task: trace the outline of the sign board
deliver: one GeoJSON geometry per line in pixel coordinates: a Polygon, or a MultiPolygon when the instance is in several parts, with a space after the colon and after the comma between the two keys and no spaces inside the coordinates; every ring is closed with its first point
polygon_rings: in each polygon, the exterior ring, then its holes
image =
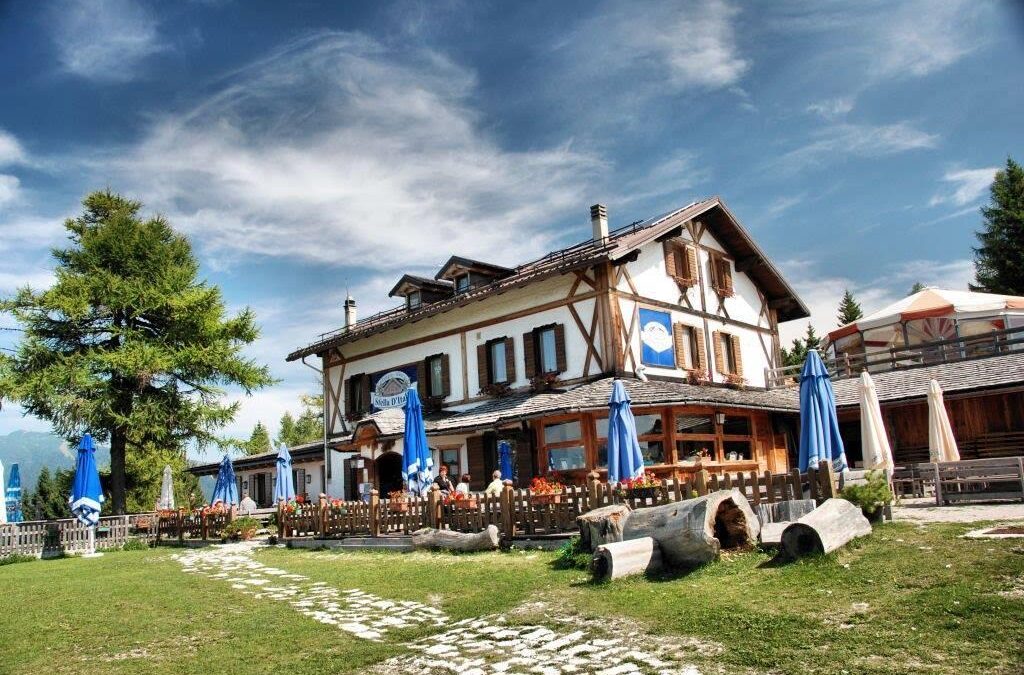
{"type": "Polygon", "coordinates": [[[405,405],[407,390],[416,383],[417,375],[416,365],[412,365],[371,375],[370,382],[371,387],[370,398],[371,406],[374,411],[390,408],[399,408],[405,405]]]}
{"type": "Polygon", "coordinates": [[[656,367],[675,368],[674,342],[672,331],[671,316],[669,312],[659,311],[641,308],[639,312],[641,351],[641,360],[643,364],[656,367]]]}

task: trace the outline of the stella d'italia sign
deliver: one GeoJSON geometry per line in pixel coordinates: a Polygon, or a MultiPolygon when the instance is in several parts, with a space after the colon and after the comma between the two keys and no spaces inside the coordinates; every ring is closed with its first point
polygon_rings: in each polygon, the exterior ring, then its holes
{"type": "Polygon", "coordinates": [[[405,406],[407,392],[411,384],[411,380],[408,374],[399,370],[385,372],[377,381],[370,395],[372,406],[378,409],[395,408],[405,406]]]}

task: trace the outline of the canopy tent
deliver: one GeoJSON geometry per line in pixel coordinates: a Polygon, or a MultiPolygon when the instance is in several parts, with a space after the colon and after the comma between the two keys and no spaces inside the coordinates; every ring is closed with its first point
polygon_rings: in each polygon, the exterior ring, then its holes
{"type": "Polygon", "coordinates": [[[275,502],[287,502],[295,499],[296,495],[292,467],[292,459],[289,451],[286,445],[281,443],[276,461],[276,478],[274,494],[275,502]]]}
{"type": "Polygon", "coordinates": [[[858,320],[830,332],[827,338],[837,354],[905,347],[939,340],[983,334],[1024,325],[1024,297],[965,291],[956,291],[929,287],[904,298],[858,320]]]}
{"type": "Polygon", "coordinates": [[[432,482],[433,458],[427,441],[422,412],[422,408],[416,388],[412,386],[407,390],[406,401],[404,405],[405,419],[403,442],[402,478],[408,483],[409,490],[415,494],[424,495],[432,482]]]}
{"type": "Polygon", "coordinates": [[[164,465],[160,495],[157,505],[157,510],[175,510],[175,502],[173,486],[173,476],[171,467],[168,465],[164,465]]]}
{"type": "Polygon", "coordinates": [[[609,411],[607,447],[608,459],[608,482],[612,484],[638,477],[644,473],[644,460],[639,444],[635,419],[630,406],[630,398],[622,381],[615,379],[609,401],[609,411]]]}
{"type": "Polygon", "coordinates": [[[839,430],[834,394],[829,376],[823,362],[817,352],[812,350],[808,354],[800,378],[800,415],[799,468],[802,473],[812,466],[816,467],[821,460],[831,461],[833,470],[840,472],[848,470],[844,446],[839,430]]]}

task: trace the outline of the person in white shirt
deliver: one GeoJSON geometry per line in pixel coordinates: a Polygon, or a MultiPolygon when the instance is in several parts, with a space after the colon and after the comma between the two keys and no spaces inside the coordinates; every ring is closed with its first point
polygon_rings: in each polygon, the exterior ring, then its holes
{"type": "Polygon", "coordinates": [[[258,507],[255,501],[250,497],[248,492],[243,492],[243,496],[238,508],[238,514],[243,515],[253,514],[258,507]]]}
{"type": "Polygon", "coordinates": [[[485,495],[500,495],[503,488],[503,483],[500,470],[495,470],[492,474],[492,482],[488,484],[485,490],[485,495]]]}
{"type": "Polygon", "coordinates": [[[470,474],[462,474],[460,481],[456,486],[455,491],[467,496],[469,495],[470,489],[469,485],[471,478],[470,474]]]}

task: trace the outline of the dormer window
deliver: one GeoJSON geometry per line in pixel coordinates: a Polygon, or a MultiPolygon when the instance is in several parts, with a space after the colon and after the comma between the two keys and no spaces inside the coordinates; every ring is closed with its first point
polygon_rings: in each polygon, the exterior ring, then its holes
{"type": "Polygon", "coordinates": [[[422,295],[420,291],[411,291],[406,295],[407,304],[407,308],[411,311],[419,308],[422,304],[422,295]]]}
{"type": "Polygon", "coordinates": [[[470,287],[470,277],[468,273],[455,277],[455,286],[456,294],[461,294],[467,292],[470,287]]]}

